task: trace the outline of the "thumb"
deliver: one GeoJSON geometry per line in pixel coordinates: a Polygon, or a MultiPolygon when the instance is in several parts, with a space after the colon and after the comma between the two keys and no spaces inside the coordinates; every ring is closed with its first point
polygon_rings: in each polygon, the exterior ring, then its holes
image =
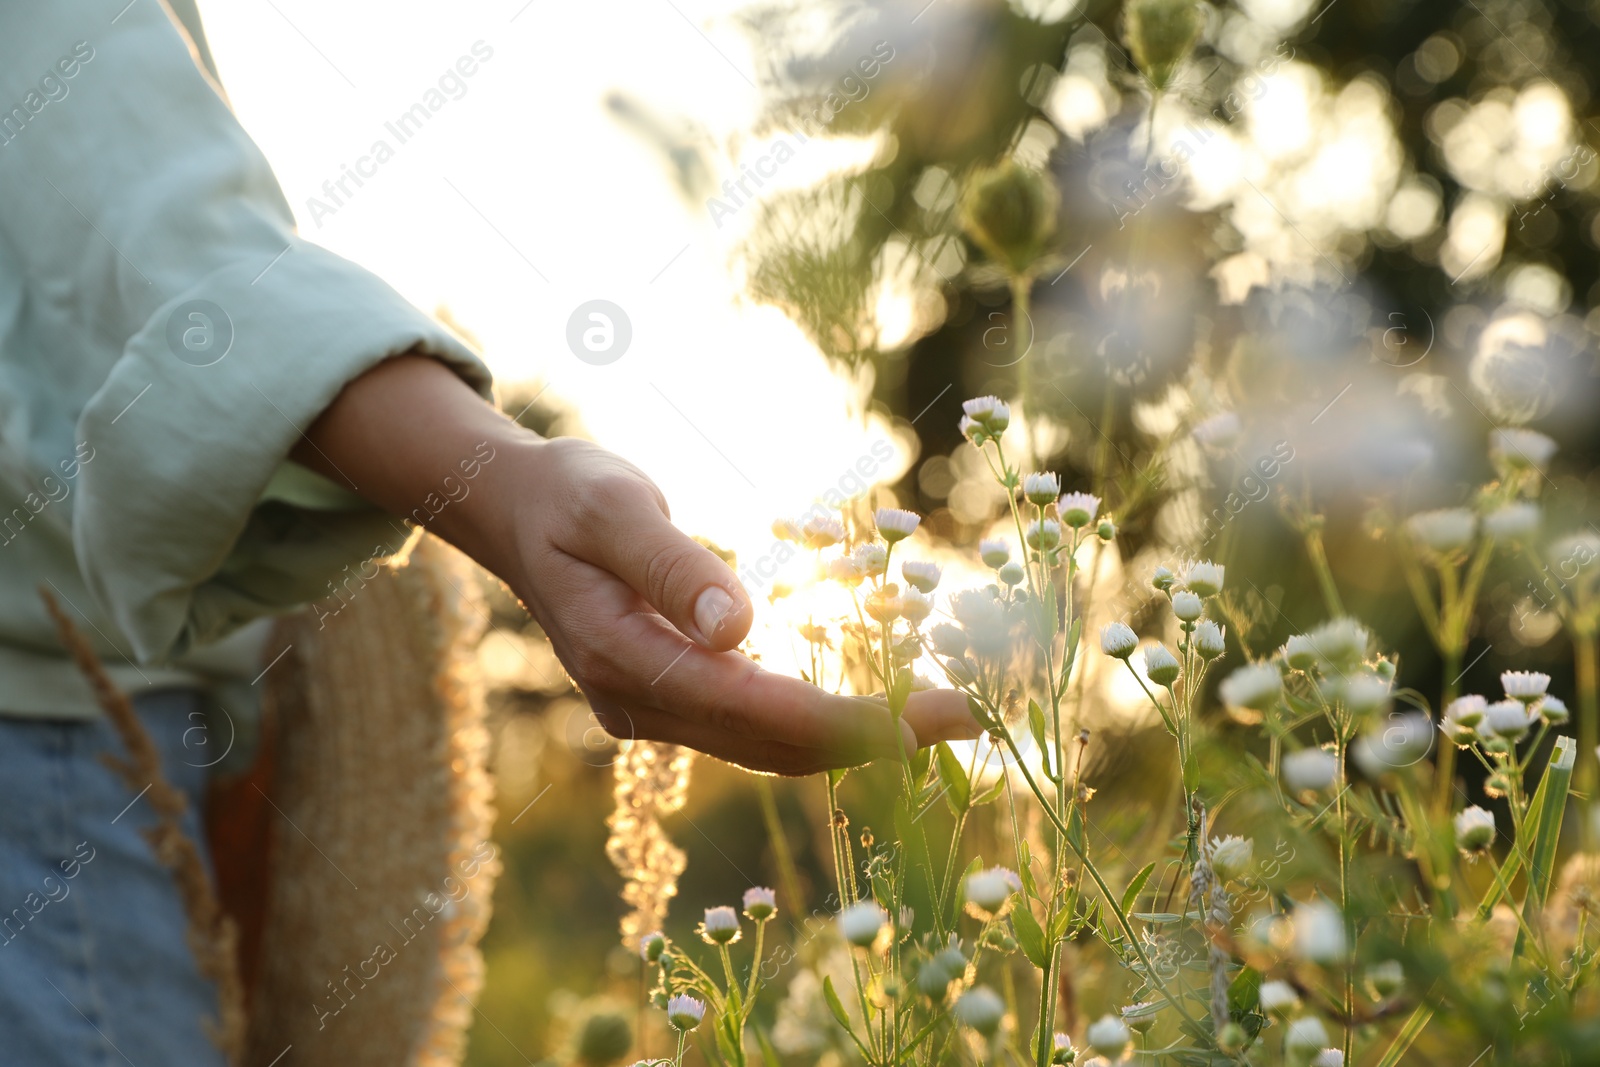
{"type": "Polygon", "coordinates": [[[659,497],[646,482],[638,492],[626,494],[604,510],[597,527],[574,546],[576,555],[610,571],[645,599],[684,635],[715,652],[734,648],[747,636],[753,617],[752,603],[730,567],[716,554],[692,540],[672,524],[659,497]]]}

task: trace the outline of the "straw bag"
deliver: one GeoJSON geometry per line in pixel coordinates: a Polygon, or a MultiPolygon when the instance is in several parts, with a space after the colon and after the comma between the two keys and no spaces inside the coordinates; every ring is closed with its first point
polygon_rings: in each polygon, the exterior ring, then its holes
{"type": "Polygon", "coordinates": [[[458,1065],[483,975],[476,944],[487,923],[498,862],[488,838],[492,824],[482,696],[470,658],[486,617],[470,562],[446,545],[425,535],[406,560],[277,625],[266,655],[289,649],[268,672],[262,754],[245,778],[217,783],[208,805],[208,823],[220,897],[240,928],[240,969],[246,995],[248,1067],[458,1065]]]}

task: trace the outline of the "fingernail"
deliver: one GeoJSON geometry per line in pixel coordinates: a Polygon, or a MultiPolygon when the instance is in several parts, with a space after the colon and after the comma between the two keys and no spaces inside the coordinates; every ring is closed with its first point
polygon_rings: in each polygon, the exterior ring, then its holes
{"type": "Polygon", "coordinates": [[[713,585],[704,590],[697,599],[694,610],[695,622],[703,638],[709,641],[733,608],[734,602],[730,594],[720,587],[713,585]]]}

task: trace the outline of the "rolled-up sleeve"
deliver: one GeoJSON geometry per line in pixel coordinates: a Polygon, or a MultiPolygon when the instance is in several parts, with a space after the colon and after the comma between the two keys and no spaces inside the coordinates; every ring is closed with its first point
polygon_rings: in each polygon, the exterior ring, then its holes
{"type": "Polygon", "coordinates": [[[262,501],[263,493],[304,431],[347,383],[391,355],[417,351],[443,360],[488,398],[489,372],[465,344],[371,273],[295,235],[291,212],[264,158],[191,56],[188,39],[158,5],[8,4],[0,18],[0,232],[25,274],[28,342],[38,346],[52,389],[83,394],[73,442],[83,459],[72,507],[72,542],[84,580],[142,660],[153,661],[220,636],[249,619],[314,598],[344,565],[400,544],[406,529],[366,506],[316,511],[262,501]]]}

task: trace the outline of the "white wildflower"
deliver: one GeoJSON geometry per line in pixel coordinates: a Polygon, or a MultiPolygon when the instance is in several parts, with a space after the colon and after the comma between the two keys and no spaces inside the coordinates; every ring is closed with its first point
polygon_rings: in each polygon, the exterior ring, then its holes
{"type": "Polygon", "coordinates": [[[1555,440],[1540,432],[1522,428],[1499,428],[1492,431],[1490,437],[1490,456],[1497,464],[1511,470],[1530,470],[1545,471],[1559,446],[1555,440]]]}
{"type": "Polygon", "coordinates": [[[932,593],[937,587],[942,575],[942,568],[938,564],[927,561],[909,561],[903,561],[901,569],[902,576],[908,584],[924,594],[932,593]]]}
{"type": "Polygon", "coordinates": [[[828,548],[843,541],[846,534],[844,526],[840,520],[825,515],[808,518],[801,529],[807,547],[816,550],[828,548]]]}
{"type": "Polygon", "coordinates": [[[1114,622],[1101,629],[1101,646],[1104,653],[1115,658],[1127,660],[1138,647],[1138,637],[1129,626],[1121,622],[1114,622]]]}
{"type": "Polygon", "coordinates": [[[658,930],[642,936],[639,941],[639,952],[642,959],[650,963],[654,963],[658,961],[666,946],[665,935],[658,930]]]}
{"type": "Polygon", "coordinates": [[[1208,598],[1221,592],[1224,585],[1225,566],[1208,561],[1197,561],[1188,565],[1182,580],[1184,587],[1202,598],[1208,598]]]}
{"type": "Polygon", "coordinates": [[[1181,622],[1193,622],[1200,618],[1203,611],[1203,604],[1199,595],[1189,590],[1179,590],[1172,594],[1171,603],[1174,614],[1181,622]]]}
{"type": "Polygon", "coordinates": [[[942,622],[935,625],[929,633],[935,651],[944,656],[958,658],[965,654],[968,643],[966,635],[959,627],[949,623],[942,622]]]}
{"type": "Polygon", "coordinates": [[[1164,645],[1157,644],[1147,647],[1144,653],[1145,673],[1150,680],[1158,685],[1169,686],[1177,680],[1180,670],[1179,662],[1164,645]]]}
{"type": "Polygon", "coordinates": [[[741,935],[740,922],[737,914],[731,906],[718,906],[706,910],[700,930],[701,937],[709,943],[720,944],[728,944],[738,940],[741,935]]]}
{"type": "Polygon", "coordinates": [[[1366,774],[1375,777],[1416,764],[1432,750],[1435,727],[1428,715],[1418,712],[1408,712],[1403,714],[1393,714],[1375,722],[1351,747],[1351,755],[1366,774]]]}
{"type": "Polygon", "coordinates": [[[1372,715],[1388,705],[1391,693],[1391,686],[1389,680],[1370,674],[1361,674],[1349,680],[1342,688],[1342,698],[1346,709],[1356,716],[1372,715]]]}
{"type": "Polygon", "coordinates": [[[1474,728],[1483,721],[1488,703],[1483,696],[1469,694],[1457,698],[1447,705],[1444,713],[1447,720],[1453,721],[1463,727],[1474,728]]]}
{"type": "Polygon", "coordinates": [[[1333,753],[1321,748],[1307,748],[1287,754],[1282,759],[1281,769],[1285,785],[1291,793],[1321,792],[1330,789],[1335,783],[1338,771],[1338,763],[1333,753]]]}
{"type": "Polygon", "coordinates": [[[1293,915],[1293,942],[1295,955],[1302,960],[1320,964],[1332,964],[1341,960],[1348,954],[1344,919],[1338,908],[1320,899],[1296,905],[1293,915]]]}
{"type": "Polygon", "coordinates": [[[751,887],[745,891],[742,902],[745,915],[754,921],[759,922],[771,918],[776,912],[776,895],[773,889],[766,887],[751,887]]]}
{"type": "Polygon", "coordinates": [[[1357,665],[1365,658],[1369,637],[1367,630],[1359,623],[1349,618],[1339,618],[1328,621],[1306,635],[1321,667],[1327,670],[1341,673],[1357,665]]]}
{"type": "Polygon", "coordinates": [[[1541,510],[1537,505],[1525,502],[1514,502],[1505,505],[1484,516],[1483,527],[1490,536],[1498,540],[1513,541],[1525,539],[1537,532],[1541,522],[1541,510]]]}
{"type": "Polygon", "coordinates": [[[1213,871],[1220,882],[1225,883],[1239,879],[1249,870],[1253,859],[1254,842],[1251,838],[1231,835],[1213,840],[1210,847],[1210,860],[1213,871]]]}
{"type": "Polygon", "coordinates": [[[866,576],[858,565],[855,559],[850,557],[841,557],[829,561],[827,568],[827,577],[832,580],[848,587],[858,586],[866,576]]]}
{"type": "Polygon", "coordinates": [[[669,1023],[674,1029],[684,1032],[693,1031],[702,1021],[706,1007],[705,1003],[694,997],[686,994],[681,994],[669,998],[667,1005],[667,1014],[669,1023]]]}
{"type": "Polygon", "coordinates": [[[1486,709],[1484,727],[1489,734],[1513,742],[1522,738],[1531,726],[1531,721],[1528,708],[1518,701],[1509,699],[1490,704],[1486,709]]]}
{"type": "Polygon", "coordinates": [[[1551,679],[1549,675],[1541,672],[1515,671],[1502,672],[1501,679],[1507,698],[1519,701],[1526,705],[1531,704],[1544,696],[1551,679]]]}
{"type": "Polygon", "coordinates": [[[848,943],[860,947],[867,947],[873,944],[888,920],[886,912],[875,902],[862,899],[839,912],[838,921],[841,934],[848,943]]]}
{"type": "Polygon", "coordinates": [[[1127,1048],[1131,1040],[1131,1033],[1129,1028],[1121,1018],[1111,1015],[1104,1015],[1089,1026],[1086,1033],[1086,1042],[1096,1054],[1113,1061],[1119,1059],[1127,1048]]]}
{"type": "Polygon", "coordinates": [[[1416,542],[1427,550],[1443,555],[1459,551],[1470,544],[1475,533],[1477,518],[1471,511],[1463,508],[1452,508],[1424,512],[1413,515],[1405,523],[1407,531],[1416,542]]]}
{"type": "Polygon", "coordinates": [[[1285,1030],[1284,1045],[1287,1058],[1293,1063],[1306,1064],[1323,1049],[1329,1046],[1329,1036],[1323,1023],[1316,1016],[1303,1016],[1289,1021],[1285,1030]]]}
{"type": "Polygon", "coordinates": [[[997,913],[1013,893],[1021,890],[1021,883],[1016,873],[1006,868],[997,866],[976,872],[966,879],[966,899],[984,911],[992,914],[997,913]]]}
{"type": "Polygon", "coordinates": [[[1219,694],[1226,705],[1232,708],[1248,708],[1258,711],[1266,711],[1275,706],[1282,692],[1282,676],[1276,667],[1269,663],[1245,665],[1232,672],[1219,686],[1219,694]]]}
{"type": "Polygon", "coordinates": [[[1289,637],[1282,649],[1282,655],[1286,663],[1293,669],[1307,671],[1315,665],[1318,659],[1316,648],[1310,635],[1294,635],[1289,637]]]}
{"type": "Polygon", "coordinates": [[[909,587],[898,595],[898,607],[900,615],[914,625],[919,625],[931,615],[935,604],[931,597],[909,587]]]}
{"type": "Polygon", "coordinates": [[[1002,539],[984,539],[979,541],[979,553],[982,560],[987,566],[997,569],[1005,564],[1010,558],[1010,550],[1008,544],[1002,539]]]}
{"type": "Polygon", "coordinates": [[[1058,475],[1053,472],[1036,472],[1025,475],[1022,482],[1023,495],[1029,502],[1042,507],[1054,501],[1060,493],[1060,483],[1058,475]]]}
{"type": "Polygon", "coordinates": [[[1259,1007],[1263,1014],[1281,1017],[1285,1016],[1299,1005],[1301,999],[1292,985],[1280,980],[1271,980],[1261,984],[1258,995],[1259,1007]]]}
{"type": "Polygon", "coordinates": [[[1028,547],[1036,551],[1045,552],[1057,547],[1061,541],[1061,531],[1060,524],[1050,518],[1031,521],[1026,527],[1024,540],[1028,547]]]}
{"type": "Polygon", "coordinates": [[[1454,817],[1454,829],[1458,847],[1465,853],[1474,853],[1483,851],[1493,844],[1496,834],[1496,823],[1493,813],[1480,806],[1474,805],[1466,808],[1454,817]]]}
{"type": "Polygon", "coordinates": [[[886,574],[887,562],[887,549],[882,545],[871,543],[864,543],[857,546],[851,557],[858,571],[865,577],[878,577],[886,574]]]}
{"type": "Polygon", "coordinates": [[[1100,503],[1099,497],[1081,492],[1062,494],[1058,502],[1058,513],[1065,524],[1074,528],[1080,528],[1088,525],[1095,519],[1100,503]]]}
{"type": "Polygon", "coordinates": [[[1226,647],[1224,630],[1216,623],[1209,620],[1198,622],[1192,638],[1196,651],[1205,660],[1212,660],[1224,654],[1226,647]]]}
{"type": "Polygon", "coordinates": [[[1005,1014],[1005,1003],[999,995],[987,986],[977,986],[961,994],[952,1009],[958,1021],[987,1037],[997,1033],[1005,1014]]]}
{"type": "Polygon", "coordinates": [[[915,532],[921,521],[920,516],[908,510],[893,508],[877,508],[874,518],[876,527],[880,536],[887,542],[891,544],[910,536],[915,532]]]}

